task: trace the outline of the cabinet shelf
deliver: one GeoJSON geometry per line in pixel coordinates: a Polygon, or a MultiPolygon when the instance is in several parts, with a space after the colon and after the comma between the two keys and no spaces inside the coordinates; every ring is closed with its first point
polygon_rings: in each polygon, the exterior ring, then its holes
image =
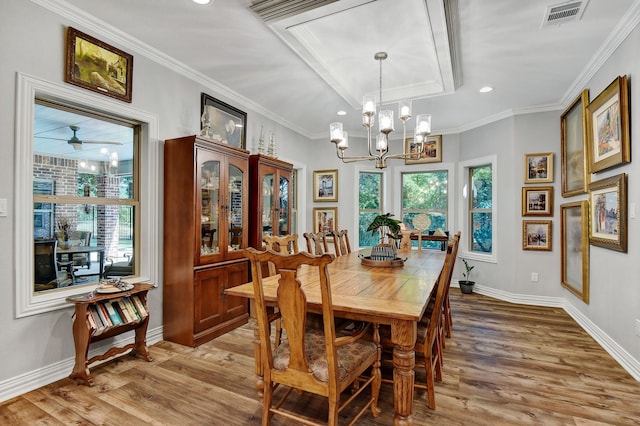
{"type": "Polygon", "coordinates": [[[128,351],[148,361],[152,361],[146,343],[146,334],[149,318],[149,310],[147,304],[147,292],[155,286],[151,284],[135,284],[133,289],[117,293],[103,294],[91,294],[68,297],[66,301],[75,305],[73,328],[73,333],[75,348],[75,364],[70,378],[80,381],[89,386],[94,385],[89,368],[95,362],[105,360],[128,351]],[[90,344],[133,330],[135,334],[135,342],[121,347],[111,347],[105,353],[87,359],[90,344]],[[122,322],[117,324],[117,317],[122,322]]]}

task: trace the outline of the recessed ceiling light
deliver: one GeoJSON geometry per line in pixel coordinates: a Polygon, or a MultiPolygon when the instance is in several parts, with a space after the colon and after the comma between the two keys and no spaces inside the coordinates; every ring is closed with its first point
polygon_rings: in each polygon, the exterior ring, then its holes
{"type": "Polygon", "coordinates": [[[484,86],[479,90],[481,94],[482,93],[487,93],[493,91],[493,87],[488,86],[484,86]]]}
{"type": "Polygon", "coordinates": [[[346,111],[342,110],[341,110],[337,112],[337,115],[343,116],[347,114],[346,111]]]}
{"type": "Polygon", "coordinates": [[[203,5],[209,4],[212,1],[210,0],[191,0],[195,3],[203,5]]]}

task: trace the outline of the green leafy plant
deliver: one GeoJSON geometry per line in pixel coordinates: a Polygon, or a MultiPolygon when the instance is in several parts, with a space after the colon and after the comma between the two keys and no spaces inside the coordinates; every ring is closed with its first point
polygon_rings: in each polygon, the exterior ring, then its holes
{"type": "Polygon", "coordinates": [[[475,266],[474,265],[470,265],[467,260],[463,258],[462,260],[464,264],[465,270],[466,271],[462,273],[463,276],[465,281],[471,281],[470,278],[470,274],[472,270],[473,270],[475,266]]]}
{"type": "MultiPolygon", "coordinates": [[[[399,220],[392,218],[393,214],[389,213],[384,214],[376,216],[365,231],[370,232],[373,236],[380,231],[380,228],[386,227],[389,232],[385,235],[397,241],[400,238],[401,230],[400,224],[403,223],[399,220]]],[[[384,236],[381,231],[381,240],[384,236]]]]}

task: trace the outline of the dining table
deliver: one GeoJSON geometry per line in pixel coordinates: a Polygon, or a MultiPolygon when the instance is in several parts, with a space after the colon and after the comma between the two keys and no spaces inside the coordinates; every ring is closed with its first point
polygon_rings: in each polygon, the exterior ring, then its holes
{"type": "MultiPolygon", "coordinates": [[[[417,337],[417,325],[427,306],[428,300],[436,285],[438,276],[443,266],[445,254],[438,250],[415,250],[399,252],[397,257],[403,260],[398,267],[389,267],[371,266],[371,262],[362,262],[368,256],[367,249],[336,257],[328,266],[334,316],[390,326],[393,349],[393,375],[394,425],[413,425],[414,380],[415,354],[414,349],[417,337]]],[[[301,266],[298,272],[298,278],[306,294],[308,311],[322,313],[318,271],[316,266],[301,266]]],[[[257,329],[257,322],[253,319],[255,329],[254,350],[255,356],[256,386],[261,397],[264,388],[259,335],[257,329]]],[[[249,298],[252,318],[255,312],[253,284],[250,282],[224,290],[227,295],[249,298]]],[[[267,304],[275,304],[279,275],[263,278],[264,297],[267,304]]]]}

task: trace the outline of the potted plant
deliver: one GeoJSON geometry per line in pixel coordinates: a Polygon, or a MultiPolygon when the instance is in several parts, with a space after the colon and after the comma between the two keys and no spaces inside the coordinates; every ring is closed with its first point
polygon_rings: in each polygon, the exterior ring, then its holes
{"type": "Polygon", "coordinates": [[[463,258],[462,260],[464,264],[465,271],[463,273],[463,280],[459,280],[460,289],[463,294],[471,294],[473,291],[473,287],[475,282],[470,280],[470,273],[475,266],[470,264],[467,260],[463,258]]]}
{"type": "Polygon", "coordinates": [[[403,223],[399,220],[392,218],[393,214],[387,213],[375,217],[366,230],[374,235],[378,232],[380,233],[380,244],[382,245],[390,239],[397,241],[400,239],[401,229],[400,224],[403,223]]]}

